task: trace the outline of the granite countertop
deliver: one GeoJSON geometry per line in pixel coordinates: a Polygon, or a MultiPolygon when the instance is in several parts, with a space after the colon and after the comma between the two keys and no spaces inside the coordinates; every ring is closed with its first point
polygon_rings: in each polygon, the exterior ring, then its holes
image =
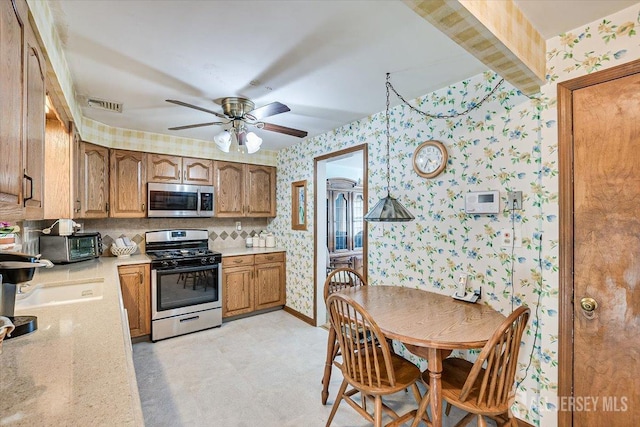
{"type": "Polygon", "coordinates": [[[221,252],[223,257],[226,256],[233,256],[244,255],[261,254],[279,252],[286,252],[286,249],[279,247],[272,247],[248,248],[244,247],[224,248],[216,248],[215,246],[211,249],[215,251],[221,252]]]}
{"type": "MultiPolygon", "coordinates": [[[[98,282],[102,284],[102,298],[88,301],[43,307],[27,308],[16,304],[15,315],[37,315],[38,328],[34,333],[4,341],[0,358],[0,426],[65,425],[101,425],[144,426],[132,355],[132,350],[128,327],[124,314],[117,267],[121,265],[149,263],[149,258],[143,253],[126,258],[105,257],[66,265],[57,265],[50,269],[37,269],[27,293],[41,286],[64,284],[98,282]]],[[[225,256],[230,256],[285,252],[283,248],[214,248],[225,256]]]]}
{"type": "Polygon", "coordinates": [[[0,361],[0,426],[65,425],[101,425],[140,426],[144,425],[133,363],[129,333],[124,315],[117,271],[117,265],[148,263],[146,255],[135,255],[124,259],[108,257],[66,265],[58,265],[50,269],[38,269],[31,283],[32,289],[38,285],[89,281],[102,282],[102,299],[45,307],[21,308],[16,304],[16,315],[37,315],[38,328],[34,333],[4,341],[0,361]]]}

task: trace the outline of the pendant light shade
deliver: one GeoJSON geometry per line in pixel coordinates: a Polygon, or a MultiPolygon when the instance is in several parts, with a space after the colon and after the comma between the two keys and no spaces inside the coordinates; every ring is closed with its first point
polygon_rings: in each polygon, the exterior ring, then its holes
{"type": "Polygon", "coordinates": [[[374,207],[364,216],[365,220],[369,222],[407,222],[413,220],[414,216],[396,199],[387,194],[387,196],[378,201],[374,207]]]}
{"type": "Polygon", "coordinates": [[[386,79],[386,142],[387,184],[387,196],[378,201],[375,205],[363,218],[368,222],[407,222],[413,220],[414,216],[396,199],[390,196],[390,122],[389,113],[390,103],[389,99],[390,93],[390,74],[387,72],[386,79]]]}

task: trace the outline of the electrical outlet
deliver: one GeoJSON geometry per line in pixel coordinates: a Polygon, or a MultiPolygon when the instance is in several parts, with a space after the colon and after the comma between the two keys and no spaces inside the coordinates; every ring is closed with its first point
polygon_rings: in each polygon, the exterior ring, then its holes
{"type": "Polygon", "coordinates": [[[506,210],[510,211],[517,210],[522,210],[522,191],[511,191],[507,193],[507,197],[506,210]]]}
{"type": "Polygon", "coordinates": [[[236,221],[235,223],[236,229],[237,231],[241,231],[242,229],[241,223],[240,221],[236,221]]]}
{"type": "Polygon", "coordinates": [[[501,246],[506,247],[522,247],[522,234],[519,225],[516,225],[515,230],[508,228],[502,229],[500,233],[501,237],[501,246]]]}

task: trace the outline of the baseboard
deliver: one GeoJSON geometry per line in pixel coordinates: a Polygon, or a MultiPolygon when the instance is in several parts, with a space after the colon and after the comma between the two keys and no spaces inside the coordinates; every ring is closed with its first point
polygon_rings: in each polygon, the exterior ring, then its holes
{"type": "Polygon", "coordinates": [[[287,306],[286,305],[283,309],[284,311],[305,322],[312,326],[315,326],[315,320],[311,318],[287,306]]]}

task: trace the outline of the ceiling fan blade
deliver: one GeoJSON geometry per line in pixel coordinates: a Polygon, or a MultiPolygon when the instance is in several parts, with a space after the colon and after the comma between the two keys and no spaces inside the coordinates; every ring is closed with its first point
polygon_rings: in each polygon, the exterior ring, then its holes
{"type": "Polygon", "coordinates": [[[255,109],[246,114],[257,120],[261,120],[263,118],[279,114],[290,111],[290,108],[286,105],[279,102],[274,102],[255,109]]]}
{"type": "Polygon", "coordinates": [[[207,126],[216,125],[222,125],[225,123],[221,122],[211,122],[207,123],[203,123],[190,125],[179,126],[177,127],[168,128],[168,130],[181,130],[194,128],[207,126]]]}
{"type": "Polygon", "coordinates": [[[301,138],[307,137],[308,132],[283,126],[278,125],[269,123],[264,123],[263,129],[266,130],[285,134],[301,138]]]}
{"type": "Polygon", "coordinates": [[[226,119],[228,118],[224,115],[220,113],[207,109],[197,106],[180,101],[176,100],[167,99],[166,101],[177,105],[183,106],[201,111],[209,113],[221,118],[226,119]]]}

